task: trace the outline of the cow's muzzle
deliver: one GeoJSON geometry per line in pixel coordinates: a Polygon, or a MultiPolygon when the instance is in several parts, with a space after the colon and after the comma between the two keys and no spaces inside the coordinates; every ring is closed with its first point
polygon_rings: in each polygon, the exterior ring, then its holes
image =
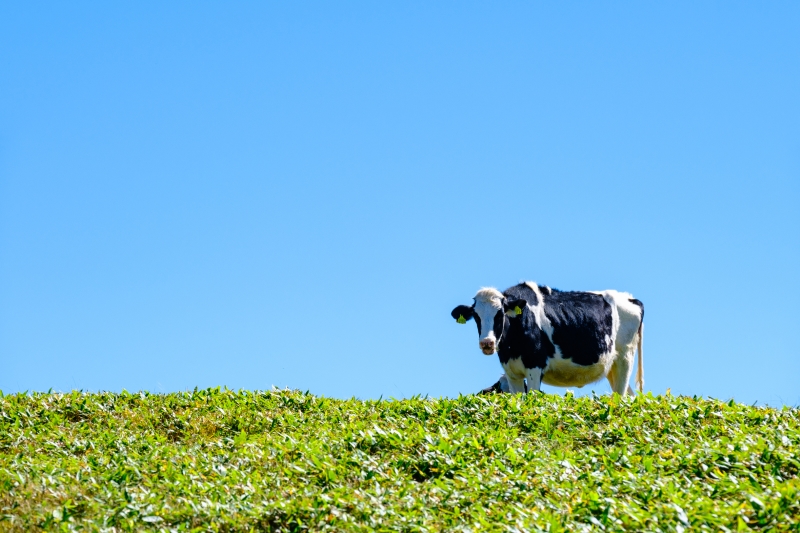
{"type": "Polygon", "coordinates": [[[495,341],[492,339],[487,339],[479,341],[479,345],[482,352],[486,355],[491,355],[495,353],[496,345],[495,341]]]}

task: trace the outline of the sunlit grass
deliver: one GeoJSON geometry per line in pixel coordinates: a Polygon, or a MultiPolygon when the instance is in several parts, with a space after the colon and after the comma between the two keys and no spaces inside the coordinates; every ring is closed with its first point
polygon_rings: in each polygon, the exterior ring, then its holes
{"type": "Polygon", "coordinates": [[[213,389],[177,394],[88,393],[9,395],[0,398],[0,530],[215,531],[430,531],[729,530],[800,531],[800,414],[796,408],[749,407],[732,402],[665,396],[576,398],[541,394],[388,401],[333,400],[293,391],[250,392],[213,389]]]}

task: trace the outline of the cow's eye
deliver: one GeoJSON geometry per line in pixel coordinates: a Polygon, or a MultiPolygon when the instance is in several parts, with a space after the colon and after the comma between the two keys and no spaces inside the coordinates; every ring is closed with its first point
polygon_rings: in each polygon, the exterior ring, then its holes
{"type": "Polygon", "coordinates": [[[479,335],[480,335],[481,329],[481,321],[479,316],[477,313],[473,313],[473,318],[477,326],[479,335]]]}

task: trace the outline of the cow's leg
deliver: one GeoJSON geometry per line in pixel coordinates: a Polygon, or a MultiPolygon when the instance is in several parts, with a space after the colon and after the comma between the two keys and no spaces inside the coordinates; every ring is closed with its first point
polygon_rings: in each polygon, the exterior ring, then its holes
{"type": "Polygon", "coordinates": [[[615,379],[616,381],[615,365],[613,363],[611,368],[606,376],[609,382],[612,391],[616,391],[617,390],[616,383],[615,379]]]}
{"type": "Polygon", "coordinates": [[[524,378],[520,378],[512,377],[507,374],[506,376],[508,380],[509,392],[514,394],[519,393],[525,393],[525,385],[524,378]]]}
{"type": "Polygon", "coordinates": [[[628,384],[633,370],[634,350],[624,346],[618,346],[617,356],[607,376],[609,382],[613,391],[623,396],[627,393],[633,396],[633,392],[628,384]]]}
{"type": "Polygon", "coordinates": [[[510,393],[525,393],[525,385],[526,369],[519,358],[514,358],[505,363],[502,364],[507,379],[510,393]]]}
{"type": "Polygon", "coordinates": [[[541,386],[542,368],[533,368],[531,369],[527,369],[527,377],[528,391],[541,391],[541,386]]]}

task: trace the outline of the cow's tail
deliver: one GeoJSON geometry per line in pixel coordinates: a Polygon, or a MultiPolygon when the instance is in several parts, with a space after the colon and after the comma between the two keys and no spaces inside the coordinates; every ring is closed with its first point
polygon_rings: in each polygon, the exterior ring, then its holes
{"type": "Polygon", "coordinates": [[[643,358],[643,316],[639,326],[638,333],[638,344],[637,348],[638,354],[638,359],[636,381],[637,388],[641,394],[643,391],[644,381],[643,358]]]}

